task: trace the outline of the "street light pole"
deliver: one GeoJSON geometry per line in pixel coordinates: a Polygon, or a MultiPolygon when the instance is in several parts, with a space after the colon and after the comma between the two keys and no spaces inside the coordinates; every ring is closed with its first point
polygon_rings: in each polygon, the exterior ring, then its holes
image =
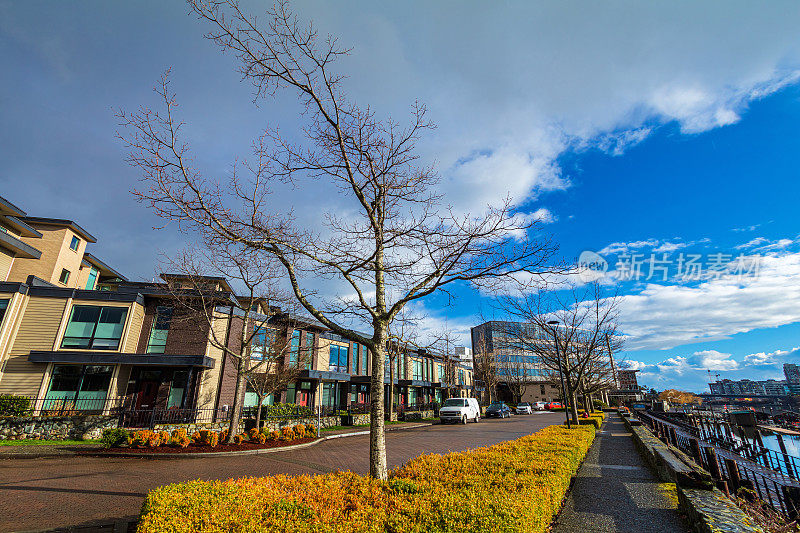
{"type": "Polygon", "coordinates": [[[552,328],[556,353],[561,384],[562,398],[564,399],[565,417],[565,421],[568,429],[571,428],[569,417],[568,400],[567,402],[565,385],[560,353],[558,344],[557,332],[555,326],[560,323],[555,320],[548,322],[548,325],[554,326],[552,328]]]}

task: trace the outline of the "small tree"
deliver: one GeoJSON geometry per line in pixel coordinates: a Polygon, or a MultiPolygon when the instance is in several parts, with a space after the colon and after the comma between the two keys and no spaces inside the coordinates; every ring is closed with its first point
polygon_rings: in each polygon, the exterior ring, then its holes
{"type": "Polygon", "coordinates": [[[475,377],[481,381],[485,390],[486,397],[486,401],[489,405],[494,401],[496,389],[499,381],[498,377],[497,358],[496,352],[490,349],[484,334],[480,333],[473,350],[473,365],[475,377]]]}
{"type": "Polygon", "coordinates": [[[256,427],[260,427],[263,404],[267,397],[287,389],[289,385],[297,381],[301,371],[305,367],[313,354],[313,347],[298,347],[293,355],[290,339],[290,334],[293,328],[293,323],[283,319],[282,324],[284,328],[263,325],[256,333],[251,351],[251,369],[246,374],[247,387],[257,396],[256,415],[256,427]]]}
{"type": "MultiPolygon", "coordinates": [[[[335,61],[349,52],[330,37],[321,40],[313,26],[300,23],[283,1],[262,18],[245,13],[236,0],[188,0],[189,8],[211,28],[207,37],[238,59],[243,77],[254,85],[256,101],[282,91],[297,97],[302,107],[301,141],[293,142],[271,127],[253,145],[253,159],[218,177],[208,177],[194,164],[189,144],[181,137],[186,126],[176,118],[176,101],[166,75],[156,89],[164,108],[158,113],[146,108],[133,113],[118,112],[123,132],[120,136],[130,149],[129,162],[141,170],[144,184],[135,193],[161,217],[217,243],[235,243],[252,255],[272,257],[283,267],[294,296],[306,311],[333,332],[370,349],[373,370],[384,368],[389,324],[407,304],[459,283],[491,289],[511,281],[519,285],[537,283],[546,271],[553,252],[552,242],[529,230],[536,224],[514,215],[510,199],[479,214],[458,213],[442,202],[435,171],[417,163],[416,142],[432,125],[425,117],[425,106],[413,104],[408,128],[390,119],[380,120],[372,109],[349,100],[342,86],[345,76],[335,71],[335,61]],[[326,213],[321,229],[300,227],[293,218],[291,202],[270,202],[270,195],[285,183],[337,190],[342,198],[337,213],[326,213]],[[337,298],[319,293],[317,281],[332,280],[331,286],[347,287],[337,298]],[[369,326],[371,334],[359,332],[369,326]]],[[[384,425],[384,379],[379,369],[372,374],[370,422],[370,474],[382,480],[387,477],[384,425]]]]}
{"type": "Polygon", "coordinates": [[[286,352],[282,351],[276,354],[276,359],[262,358],[254,361],[252,357],[253,351],[271,319],[281,312],[279,307],[289,305],[292,301],[280,287],[282,281],[281,270],[264,257],[250,252],[235,243],[205,241],[167,261],[175,274],[166,277],[168,293],[181,311],[182,319],[208,332],[210,345],[221,351],[223,358],[231,358],[236,364],[236,382],[229,423],[228,443],[232,443],[239,430],[242,410],[249,375],[270,370],[282,375],[286,368],[277,359],[286,352]],[[243,290],[238,297],[232,292],[227,293],[219,286],[222,278],[243,290]],[[236,327],[217,328],[216,323],[221,320],[236,323],[236,327]],[[230,336],[231,331],[238,332],[230,336]]]}
{"type": "Polygon", "coordinates": [[[603,297],[600,285],[594,282],[581,290],[577,288],[563,291],[544,291],[518,298],[502,297],[502,304],[509,313],[521,320],[530,333],[523,336],[522,344],[525,351],[535,353],[551,383],[559,384],[563,375],[566,400],[573,419],[577,421],[577,393],[584,387],[604,380],[613,373],[608,350],[618,351],[622,345],[622,338],[616,334],[618,314],[618,296],[603,297]]]}

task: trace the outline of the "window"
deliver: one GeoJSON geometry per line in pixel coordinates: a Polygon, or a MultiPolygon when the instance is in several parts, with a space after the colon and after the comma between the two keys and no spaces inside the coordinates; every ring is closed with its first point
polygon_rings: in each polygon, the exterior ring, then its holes
{"type": "Polygon", "coordinates": [[[363,375],[368,375],[368,362],[369,352],[366,346],[361,346],[361,370],[363,375]]]}
{"type": "Polygon", "coordinates": [[[8,305],[10,300],[8,299],[0,299],[0,326],[1,326],[3,322],[4,316],[6,313],[8,305]]]}
{"type": "Polygon", "coordinates": [[[86,286],[86,290],[92,290],[95,288],[97,277],[99,272],[96,268],[92,267],[88,277],[86,286]]]}
{"type": "Polygon", "coordinates": [[[306,354],[305,352],[306,364],[306,369],[311,370],[314,356],[315,352],[314,339],[314,334],[311,332],[306,332],[305,342],[305,346],[306,354]]]}
{"type": "Polygon", "coordinates": [[[68,282],[70,275],[70,271],[66,269],[62,269],[59,279],[59,282],[66,285],[68,282]]]}
{"type": "Polygon", "coordinates": [[[43,409],[61,409],[65,407],[76,410],[87,410],[98,411],[103,409],[112,373],[112,367],[108,366],[84,365],[54,365],[43,409]]]}
{"type": "Polygon", "coordinates": [[[290,347],[289,362],[292,363],[297,363],[299,354],[300,344],[300,330],[294,330],[292,334],[290,347]]]}
{"type": "Polygon", "coordinates": [[[422,373],[423,373],[422,366],[422,361],[418,360],[413,360],[412,375],[412,379],[417,380],[423,380],[422,373]]]}
{"type": "Polygon", "coordinates": [[[263,360],[265,356],[270,355],[275,331],[272,329],[262,324],[256,327],[256,329],[251,340],[251,356],[255,359],[263,360]]]}
{"type": "Polygon", "coordinates": [[[70,247],[73,251],[77,251],[79,247],[80,243],[80,239],[76,236],[72,236],[70,247]]]}
{"type": "Polygon", "coordinates": [[[363,357],[363,354],[360,354],[359,345],[360,344],[354,343],[352,345],[352,374],[359,374],[360,362],[358,357],[363,357]]]}
{"type": "Polygon", "coordinates": [[[437,364],[438,381],[440,382],[444,382],[445,381],[445,377],[444,366],[441,364],[437,364]]]}
{"type": "Polygon", "coordinates": [[[459,385],[465,385],[465,377],[464,372],[463,370],[459,370],[459,385]]]}
{"type": "Polygon", "coordinates": [[[173,307],[157,306],[156,312],[151,329],[146,352],[154,354],[161,354],[165,353],[165,347],[170,325],[171,318],[173,313],[173,307]]]}
{"type": "Polygon", "coordinates": [[[128,310],[122,307],[109,307],[77,305],[72,307],[72,312],[61,346],[63,348],[71,348],[113,350],[118,350],[128,310]]]}
{"type": "Polygon", "coordinates": [[[330,344],[329,366],[329,370],[333,372],[347,372],[347,363],[349,352],[349,347],[330,344]]]}

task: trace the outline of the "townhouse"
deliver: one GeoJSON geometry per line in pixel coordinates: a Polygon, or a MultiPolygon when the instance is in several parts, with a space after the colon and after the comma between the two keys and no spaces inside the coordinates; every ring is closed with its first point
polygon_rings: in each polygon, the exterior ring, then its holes
{"type": "MultiPolygon", "coordinates": [[[[225,417],[234,400],[237,360],[232,354],[243,333],[243,301],[224,278],[207,276],[201,281],[213,296],[208,303],[213,307],[212,320],[194,315],[175,301],[175,290],[191,294],[192,282],[175,274],[162,274],[159,282],[132,282],[87,250],[97,239],[73,220],[32,217],[8,201],[0,197],[0,393],[31,397],[38,412],[62,411],[119,412],[130,426],[157,415],[169,421],[197,417],[215,421],[225,417]]],[[[300,353],[309,354],[297,380],[280,393],[267,398],[266,405],[279,402],[328,410],[369,409],[372,362],[367,347],[344,339],[312,319],[263,308],[255,301],[249,312],[258,323],[268,324],[289,346],[285,363],[297,361],[300,353]]],[[[469,395],[472,389],[472,370],[464,364],[447,372],[447,361],[420,350],[405,352],[394,361],[394,401],[400,408],[438,401],[453,395],[469,395]]],[[[256,394],[248,390],[244,406],[256,405],[256,394]]],[[[388,390],[389,373],[388,364],[381,370],[388,390]]]]}

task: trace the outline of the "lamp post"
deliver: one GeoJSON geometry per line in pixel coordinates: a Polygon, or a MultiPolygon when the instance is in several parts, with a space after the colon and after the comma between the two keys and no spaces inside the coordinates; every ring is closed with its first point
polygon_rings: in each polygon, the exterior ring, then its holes
{"type": "Polygon", "coordinates": [[[566,392],[560,354],[558,344],[557,332],[555,326],[559,324],[559,321],[555,320],[551,320],[546,323],[552,327],[554,341],[561,385],[562,397],[564,400],[565,416],[565,420],[568,430],[571,426],[569,416],[568,402],[566,396],[566,392]]]}

